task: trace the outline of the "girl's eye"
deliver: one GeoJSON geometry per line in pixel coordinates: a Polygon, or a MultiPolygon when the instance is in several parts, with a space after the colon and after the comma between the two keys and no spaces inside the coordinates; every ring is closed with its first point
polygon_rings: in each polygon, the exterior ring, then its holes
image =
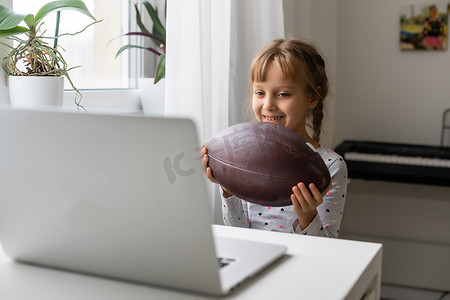
{"type": "Polygon", "coordinates": [[[255,94],[259,96],[264,96],[264,92],[260,91],[255,91],[255,94]]]}
{"type": "Polygon", "coordinates": [[[279,97],[284,98],[288,97],[290,95],[287,93],[279,93],[279,95],[278,93],[279,97]]]}

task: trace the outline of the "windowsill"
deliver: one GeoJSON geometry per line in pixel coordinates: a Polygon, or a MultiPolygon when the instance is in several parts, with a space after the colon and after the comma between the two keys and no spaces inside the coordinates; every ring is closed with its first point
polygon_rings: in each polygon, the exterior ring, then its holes
{"type": "MultiPolygon", "coordinates": [[[[81,90],[83,97],[80,104],[89,112],[125,113],[133,113],[142,112],[139,95],[139,89],[113,89],[111,90],[81,90]]],[[[79,110],[74,102],[75,93],[72,89],[64,92],[63,107],[66,109],[70,109],[79,110]]]]}

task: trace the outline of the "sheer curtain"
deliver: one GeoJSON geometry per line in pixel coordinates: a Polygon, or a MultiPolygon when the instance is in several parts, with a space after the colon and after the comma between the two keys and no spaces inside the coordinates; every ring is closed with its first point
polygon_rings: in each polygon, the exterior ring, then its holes
{"type": "MultiPolygon", "coordinates": [[[[194,120],[197,126],[200,142],[203,143],[220,130],[234,124],[251,120],[251,113],[248,107],[248,77],[251,60],[258,49],[271,40],[284,37],[283,0],[223,0],[219,1],[203,0],[169,0],[167,6],[167,54],[166,77],[166,116],[188,117],[194,120]]],[[[216,185],[211,185],[212,211],[215,223],[221,223],[220,194],[216,185]]]]}

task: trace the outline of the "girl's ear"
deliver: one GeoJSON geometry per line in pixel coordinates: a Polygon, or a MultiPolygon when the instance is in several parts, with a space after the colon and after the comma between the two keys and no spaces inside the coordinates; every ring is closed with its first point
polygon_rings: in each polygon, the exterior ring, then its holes
{"type": "Polygon", "coordinates": [[[318,85],[315,89],[315,91],[311,93],[311,95],[309,105],[309,109],[312,110],[316,107],[320,99],[321,87],[319,86],[318,85]]]}

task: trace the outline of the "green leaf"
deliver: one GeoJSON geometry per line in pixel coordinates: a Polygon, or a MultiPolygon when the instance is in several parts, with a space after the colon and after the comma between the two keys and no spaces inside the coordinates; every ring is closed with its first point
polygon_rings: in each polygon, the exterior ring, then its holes
{"type": "Polygon", "coordinates": [[[55,11],[66,10],[74,10],[84,14],[85,15],[96,21],[95,17],[91,15],[91,14],[82,0],[59,0],[53,1],[48,3],[41,8],[38,12],[35,17],[35,23],[37,24],[48,14],[55,11]]]}
{"type": "Polygon", "coordinates": [[[155,84],[161,79],[165,77],[165,54],[162,54],[159,58],[156,71],[154,84],[155,84]]]}
{"type": "Polygon", "coordinates": [[[154,26],[153,29],[153,34],[154,34],[164,40],[166,39],[166,31],[159,18],[157,12],[153,7],[148,1],[144,1],[143,4],[145,7],[152,20],[154,26]]]}
{"type": "Polygon", "coordinates": [[[25,33],[30,31],[30,30],[24,27],[17,26],[15,27],[10,29],[4,30],[0,30],[0,37],[4,37],[13,36],[19,34],[25,33]]]}
{"type": "Polygon", "coordinates": [[[152,39],[157,45],[164,44],[165,44],[165,41],[163,40],[151,33],[145,32],[130,32],[123,35],[121,36],[129,35],[133,35],[146,37],[152,39]]]}
{"type": "Polygon", "coordinates": [[[115,57],[117,58],[123,51],[134,48],[141,49],[142,49],[146,50],[147,48],[145,47],[133,45],[124,45],[126,46],[122,46],[118,51],[119,52],[117,52],[115,57]]]}
{"type": "MultiPolygon", "coordinates": [[[[3,5],[0,5],[0,30],[7,30],[15,28],[16,26],[24,20],[28,21],[32,19],[34,19],[33,15],[18,14],[9,8],[3,5]]],[[[28,23],[27,21],[27,25],[29,25],[28,23]]]]}
{"type": "Polygon", "coordinates": [[[26,16],[24,20],[30,29],[34,26],[35,23],[35,19],[34,15],[30,14],[26,16]]]}
{"type": "Polygon", "coordinates": [[[150,33],[143,23],[142,20],[140,13],[138,9],[137,4],[133,5],[135,6],[136,16],[136,22],[138,26],[141,30],[142,31],[148,33],[150,33]]]}

